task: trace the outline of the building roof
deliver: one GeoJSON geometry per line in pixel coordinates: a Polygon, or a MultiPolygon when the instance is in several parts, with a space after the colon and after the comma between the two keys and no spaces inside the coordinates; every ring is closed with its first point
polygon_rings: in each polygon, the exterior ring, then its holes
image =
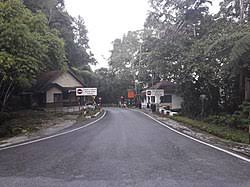
{"type": "Polygon", "coordinates": [[[164,92],[167,93],[175,93],[177,88],[177,87],[176,83],[171,82],[166,80],[163,80],[159,82],[152,86],[150,89],[164,89],[164,92]]]}
{"type": "MultiPolygon", "coordinates": [[[[49,87],[51,87],[52,83],[54,85],[53,81],[57,79],[59,77],[65,73],[65,71],[48,71],[50,72],[46,72],[42,74],[38,77],[36,85],[33,87],[33,91],[34,90],[38,92],[46,91],[49,87]]],[[[76,80],[84,86],[85,85],[72,71],[68,70],[66,72],[70,73],[76,80]]]]}

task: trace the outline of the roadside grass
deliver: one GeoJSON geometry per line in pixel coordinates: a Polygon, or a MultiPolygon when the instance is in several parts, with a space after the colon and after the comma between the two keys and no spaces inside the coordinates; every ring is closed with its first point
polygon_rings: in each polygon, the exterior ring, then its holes
{"type": "Polygon", "coordinates": [[[228,126],[222,125],[216,125],[208,123],[201,121],[191,119],[186,117],[180,116],[171,116],[169,118],[187,125],[191,127],[196,128],[203,131],[207,132],[211,134],[219,137],[225,139],[241,143],[245,143],[248,144],[249,142],[249,137],[248,133],[242,130],[236,129],[228,126]]]}
{"type": "Polygon", "coordinates": [[[29,134],[29,133],[37,131],[49,125],[51,126],[60,120],[72,120],[72,115],[79,115],[77,114],[71,114],[69,115],[65,113],[57,112],[50,112],[34,110],[24,110],[26,111],[21,111],[2,114],[0,115],[1,119],[0,124],[0,139],[12,137],[21,134],[29,134]]]}

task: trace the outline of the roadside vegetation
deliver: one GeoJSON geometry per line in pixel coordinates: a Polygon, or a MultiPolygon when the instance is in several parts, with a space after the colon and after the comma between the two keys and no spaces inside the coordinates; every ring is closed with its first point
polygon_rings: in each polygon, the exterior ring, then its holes
{"type": "Polygon", "coordinates": [[[83,79],[86,84],[89,84],[89,79],[86,77],[91,77],[92,71],[89,65],[97,63],[92,54],[88,44],[89,40],[87,34],[88,32],[83,18],[79,16],[77,17],[72,17],[65,8],[64,0],[4,0],[0,2],[0,92],[0,112],[8,111],[16,109],[17,107],[22,108],[18,102],[12,100],[21,93],[32,88],[35,84],[40,74],[49,71],[70,69],[76,73],[83,79]]]}
{"type": "Polygon", "coordinates": [[[176,121],[180,122],[189,126],[209,133],[224,139],[230,140],[242,143],[250,143],[249,136],[249,132],[248,134],[250,122],[249,116],[250,108],[250,103],[248,102],[244,102],[243,104],[239,106],[239,110],[237,111],[233,114],[223,114],[213,115],[209,116],[204,119],[193,119],[183,116],[180,115],[168,117],[176,121]]]}
{"type": "Polygon", "coordinates": [[[204,121],[196,120],[181,116],[173,116],[169,118],[179,122],[180,122],[193,128],[201,130],[221,138],[237,142],[241,143],[245,143],[248,144],[249,142],[249,136],[248,132],[241,129],[235,128],[233,128],[223,123],[217,124],[219,123],[215,124],[213,122],[209,121],[204,121]]]}

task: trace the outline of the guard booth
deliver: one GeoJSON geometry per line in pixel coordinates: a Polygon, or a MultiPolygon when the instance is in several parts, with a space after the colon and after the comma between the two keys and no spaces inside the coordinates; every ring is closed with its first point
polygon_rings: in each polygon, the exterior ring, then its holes
{"type": "Polygon", "coordinates": [[[160,104],[161,101],[161,97],[164,96],[164,90],[162,89],[148,89],[150,90],[146,90],[146,99],[147,103],[151,106],[151,104],[160,104]]]}
{"type": "Polygon", "coordinates": [[[161,102],[161,97],[164,96],[164,90],[162,89],[148,89],[150,90],[146,90],[146,97],[147,107],[152,109],[152,112],[156,112],[157,108],[158,110],[159,105],[161,102]]]}

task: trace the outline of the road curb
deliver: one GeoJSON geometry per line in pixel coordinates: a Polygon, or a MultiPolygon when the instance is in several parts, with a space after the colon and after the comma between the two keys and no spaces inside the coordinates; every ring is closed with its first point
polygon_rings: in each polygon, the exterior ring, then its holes
{"type": "Polygon", "coordinates": [[[38,138],[31,139],[27,141],[21,141],[17,143],[12,144],[2,147],[0,147],[0,151],[1,151],[5,150],[22,146],[28,145],[30,144],[39,142],[54,138],[68,134],[82,129],[90,126],[98,122],[106,116],[106,112],[104,109],[103,111],[98,113],[98,115],[96,117],[98,118],[91,122],[88,122],[82,126],[68,130],[64,132],[58,132],[54,134],[38,138]]]}

